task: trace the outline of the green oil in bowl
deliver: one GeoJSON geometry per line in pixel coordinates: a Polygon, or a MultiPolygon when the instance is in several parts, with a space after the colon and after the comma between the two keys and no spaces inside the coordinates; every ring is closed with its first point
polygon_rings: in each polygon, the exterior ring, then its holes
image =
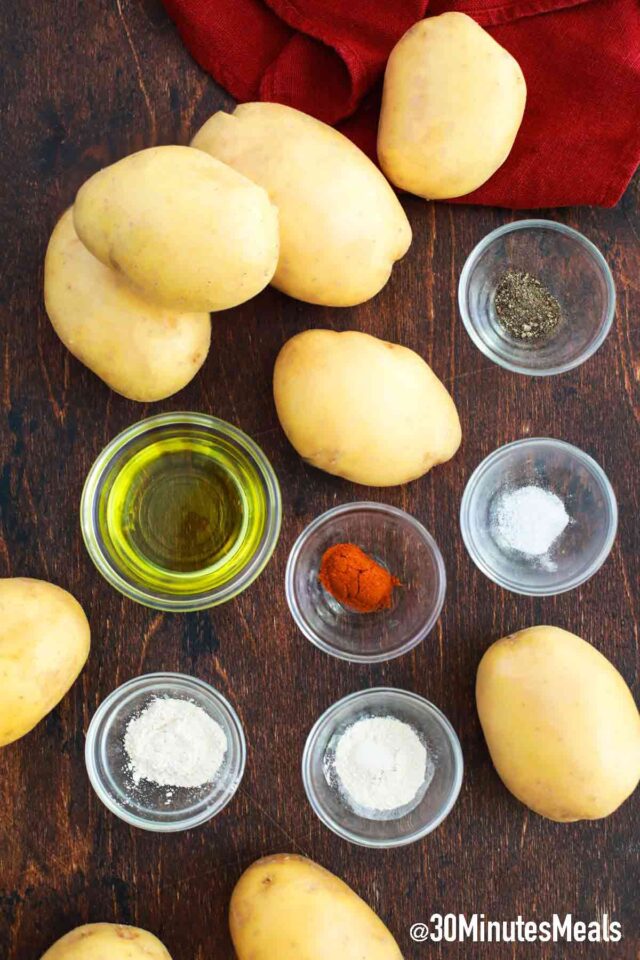
{"type": "Polygon", "coordinates": [[[169,414],[142,421],[116,437],[95,462],[86,483],[81,506],[82,530],[90,555],[108,581],[131,598],[154,608],[174,610],[202,609],[226,601],[247,587],[266,565],[278,538],[281,513],[280,494],[276,476],[262,450],[245,434],[226,422],[200,414],[169,414]]]}

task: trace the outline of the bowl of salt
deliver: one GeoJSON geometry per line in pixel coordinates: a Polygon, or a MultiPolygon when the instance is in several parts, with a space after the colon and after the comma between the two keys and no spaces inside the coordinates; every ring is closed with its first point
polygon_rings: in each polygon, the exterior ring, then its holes
{"type": "Polygon", "coordinates": [[[527,438],[500,447],[480,463],[467,483],[461,503],[460,521],[463,540],[474,563],[491,580],[514,593],[532,596],[551,596],[571,590],[587,581],[604,563],[613,545],[617,528],[617,505],[615,495],[607,476],[595,460],[578,448],[563,441],[549,438],[527,438]]]}

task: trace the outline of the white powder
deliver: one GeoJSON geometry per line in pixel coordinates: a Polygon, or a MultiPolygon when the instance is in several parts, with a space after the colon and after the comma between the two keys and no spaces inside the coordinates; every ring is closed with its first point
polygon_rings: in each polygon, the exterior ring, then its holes
{"type": "Polygon", "coordinates": [[[536,558],[544,557],[570,522],[570,518],[561,499],[554,493],[539,486],[529,485],[517,489],[507,490],[500,495],[492,517],[492,525],[500,540],[508,548],[536,558]]]}
{"type": "Polygon", "coordinates": [[[427,774],[427,751],[414,729],[408,724],[392,716],[380,716],[360,719],[345,731],[338,741],[335,751],[334,768],[346,798],[359,807],[379,811],[390,811],[407,805],[413,800],[425,781],[427,774]]]}
{"type": "Polygon", "coordinates": [[[227,750],[227,738],[221,726],[200,707],[190,701],[177,698],[155,698],[140,713],[128,722],[124,738],[124,746],[129,759],[129,767],[134,783],[144,779],[159,786],[193,788],[212,781],[220,768],[227,750]]]}

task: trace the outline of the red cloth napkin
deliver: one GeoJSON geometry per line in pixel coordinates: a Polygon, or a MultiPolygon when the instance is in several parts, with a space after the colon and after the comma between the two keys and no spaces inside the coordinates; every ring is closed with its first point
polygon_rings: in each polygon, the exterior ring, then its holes
{"type": "Polygon", "coordinates": [[[163,0],[193,57],[239,101],[266,100],[286,103],[335,125],[375,159],[375,141],[382,75],[388,54],[399,37],[419,18],[453,9],[472,16],[518,59],[527,81],[528,97],[524,120],[508,160],[487,183],[461,202],[523,208],[582,204],[615,205],[640,161],[640,0],[310,0],[163,0]]]}

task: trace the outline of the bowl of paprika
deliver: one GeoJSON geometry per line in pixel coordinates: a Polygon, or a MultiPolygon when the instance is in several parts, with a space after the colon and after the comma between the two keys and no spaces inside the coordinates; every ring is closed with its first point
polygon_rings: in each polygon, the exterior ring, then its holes
{"type": "Polygon", "coordinates": [[[356,502],[339,506],[321,515],[304,530],[292,548],[287,565],[285,588],[289,608],[300,631],[316,646],[335,657],[354,662],[372,663],[392,659],[412,649],[428,635],[440,615],[446,591],[446,573],[441,553],[432,536],[416,519],[398,508],[373,502],[356,502]]]}

